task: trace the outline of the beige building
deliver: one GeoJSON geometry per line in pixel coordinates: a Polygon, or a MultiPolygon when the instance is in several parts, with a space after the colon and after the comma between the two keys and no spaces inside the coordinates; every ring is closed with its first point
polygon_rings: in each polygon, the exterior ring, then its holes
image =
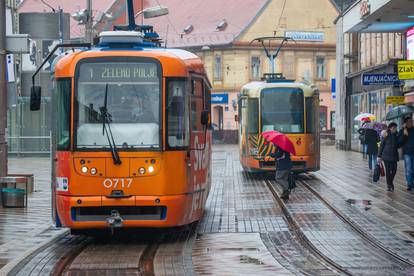
{"type": "MultiPolygon", "coordinates": [[[[213,86],[212,105],[213,111],[212,116],[215,129],[237,132],[237,125],[234,119],[237,109],[237,95],[243,85],[251,81],[260,80],[263,74],[270,72],[270,64],[260,44],[250,44],[254,38],[268,36],[289,36],[295,38],[295,42],[290,42],[283,47],[276,60],[275,64],[276,72],[282,72],[287,78],[299,81],[308,81],[317,85],[321,92],[321,128],[325,130],[334,128],[335,121],[335,102],[331,88],[332,81],[335,77],[335,56],[336,30],[333,22],[338,15],[338,11],[330,0],[245,0],[242,5],[240,1],[215,1],[189,0],[180,2],[180,10],[175,10],[174,0],[166,0],[161,3],[168,6],[170,11],[169,18],[160,18],[149,21],[167,42],[169,47],[177,47],[190,49],[203,59],[210,80],[213,86]]],[[[279,43],[271,44],[271,51],[274,52],[279,43]]]]}

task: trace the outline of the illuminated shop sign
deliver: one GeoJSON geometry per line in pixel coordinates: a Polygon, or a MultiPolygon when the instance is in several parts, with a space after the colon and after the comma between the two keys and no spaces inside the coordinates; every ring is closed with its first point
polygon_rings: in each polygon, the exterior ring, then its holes
{"type": "Polygon", "coordinates": [[[323,42],[324,40],[324,33],[322,32],[313,32],[295,31],[285,31],[285,36],[293,39],[297,41],[310,41],[323,42]]]}

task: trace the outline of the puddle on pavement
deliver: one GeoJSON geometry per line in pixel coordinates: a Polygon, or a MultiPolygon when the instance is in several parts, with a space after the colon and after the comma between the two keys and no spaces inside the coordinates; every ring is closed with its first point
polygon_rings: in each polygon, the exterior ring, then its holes
{"type": "Polygon", "coordinates": [[[208,234],[198,235],[193,250],[192,258],[195,270],[198,275],[253,275],[259,273],[265,275],[291,275],[291,273],[280,265],[273,257],[262,242],[259,233],[219,233],[215,234],[208,234]]]}
{"type": "Polygon", "coordinates": [[[354,205],[362,207],[366,210],[368,210],[372,207],[368,207],[372,205],[372,204],[371,200],[359,199],[347,199],[346,202],[351,205],[354,205]]]}

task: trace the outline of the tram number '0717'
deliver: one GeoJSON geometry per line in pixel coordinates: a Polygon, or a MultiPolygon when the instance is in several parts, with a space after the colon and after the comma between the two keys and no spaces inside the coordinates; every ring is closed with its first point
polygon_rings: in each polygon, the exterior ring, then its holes
{"type": "Polygon", "coordinates": [[[130,188],[132,184],[133,180],[130,178],[125,178],[127,179],[121,178],[115,178],[111,179],[105,179],[103,182],[103,186],[108,189],[114,188],[112,189],[119,188],[130,188]]]}

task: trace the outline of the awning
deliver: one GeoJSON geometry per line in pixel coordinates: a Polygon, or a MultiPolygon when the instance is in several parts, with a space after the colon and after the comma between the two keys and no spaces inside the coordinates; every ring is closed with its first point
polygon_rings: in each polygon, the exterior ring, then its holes
{"type": "Polygon", "coordinates": [[[350,7],[343,15],[343,22],[344,32],[360,32],[369,33],[392,32],[404,32],[410,27],[414,26],[414,1],[400,0],[360,0],[350,7]]]}

